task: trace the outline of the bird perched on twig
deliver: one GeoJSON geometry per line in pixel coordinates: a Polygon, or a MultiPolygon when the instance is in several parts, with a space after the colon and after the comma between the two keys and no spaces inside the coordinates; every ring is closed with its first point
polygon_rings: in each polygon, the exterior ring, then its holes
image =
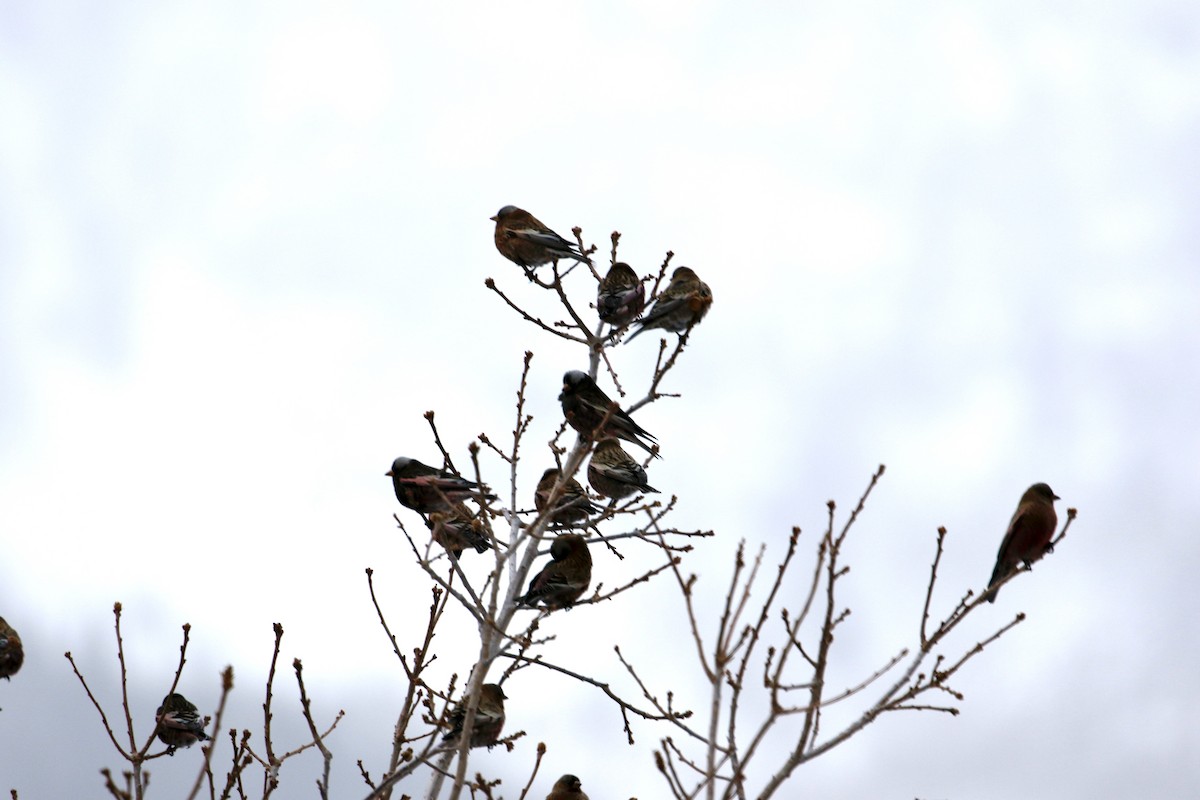
{"type": "Polygon", "coordinates": [[[187,700],[182,694],[173,693],[166,696],[156,711],[157,737],[168,746],[168,753],[173,755],[177,747],[189,747],[197,741],[203,741],[209,738],[204,729],[204,721],[198,713],[196,706],[187,700]]]}
{"type": "Polygon", "coordinates": [[[656,489],[648,485],[646,470],[626,452],[615,438],[606,438],[597,443],[587,469],[589,483],[596,492],[613,499],[621,499],[640,491],[646,493],[659,493],[656,489]]]}
{"type": "Polygon", "coordinates": [[[6,622],[4,618],[0,617],[0,678],[11,680],[11,676],[17,673],[23,664],[24,656],[22,641],[17,632],[6,622]]]}
{"type": "Polygon", "coordinates": [[[645,305],[645,289],[644,285],[632,268],[624,262],[615,262],[599,285],[596,305],[599,319],[617,328],[627,325],[641,313],[645,305]]]}
{"type": "Polygon", "coordinates": [[[551,546],[551,561],[533,578],[525,595],[516,600],[519,605],[535,606],[540,603],[550,610],[569,607],[584,593],[590,584],[592,561],[586,541],[583,536],[576,534],[562,534],[557,537],[551,546]]]}
{"type": "Polygon", "coordinates": [[[458,502],[448,511],[431,512],[425,524],[431,530],[431,538],[449,552],[454,558],[458,558],[466,547],[470,547],[479,553],[484,553],[492,546],[488,534],[488,524],[481,514],[473,513],[464,503],[458,502]]]}
{"type": "Polygon", "coordinates": [[[551,791],[547,796],[546,800],[589,800],[587,794],[582,791],[581,782],[579,778],[571,774],[565,774],[556,781],[551,791]]]}
{"type": "Polygon", "coordinates": [[[642,332],[657,328],[681,334],[700,322],[708,312],[713,300],[713,295],[708,285],[699,279],[695,272],[682,266],[675,269],[667,287],[657,298],[652,308],[640,322],[638,329],[632,333],[626,341],[631,341],[642,332]]]}
{"type": "MultiPolygon", "coordinates": [[[[550,517],[552,523],[568,525],[586,520],[590,515],[601,510],[591,502],[579,481],[572,478],[566,481],[555,503],[554,510],[550,517]]],[[[534,502],[539,513],[545,512],[552,492],[561,475],[561,471],[556,468],[549,468],[543,474],[537,485],[534,502]]]]}
{"type": "Polygon", "coordinates": [[[613,404],[611,400],[585,372],[573,370],[564,374],[562,391],[559,396],[565,418],[574,429],[586,437],[594,439],[603,434],[620,438],[638,445],[659,458],[651,446],[642,440],[639,436],[654,440],[654,436],[643,429],[625,412],[613,404]],[[607,414],[608,418],[602,430],[597,430],[607,414]]]}
{"type": "MultiPolygon", "coordinates": [[[[480,686],[480,696],[473,723],[469,746],[471,748],[486,746],[490,749],[497,741],[505,723],[505,715],[504,702],[507,698],[499,684],[487,683],[480,686]]],[[[443,741],[457,740],[462,733],[466,715],[466,703],[464,699],[451,713],[449,719],[452,730],[443,737],[443,741]]]]}
{"type": "Polygon", "coordinates": [[[989,582],[986,598],[989,602],[995,602],[999,589],[994,587],[1012,573],[1023,563],[1028,567],[1052,550],[1051,542],[1057,526],[1057,516],[1053,503],[1059,498],[1046,483],[1038,483],[1029,487],[1022,496],[998,551],[997,560],[989,582]]]}
{"type": "Polygon", "coordinates": [[[449,511],[453,504],[467,498],[490,500],[498,499],[488,492],[486,487],[450,472],[431,467],[416,460],[402,456],[395,459],[390,470],[385,474],[392,478],[396,497],[401,504],[422,514],[427,514],[438,511],[449,511]]]}
{"type": "Polygon", "coordinates": [[[502,207],[491,220],[495,221],[494,241],[497,249],[504,257],[528,270],[544,264],[566,258],[591,264],[590,259],[580,251],[577,245],[570,242],[549,228],[528,212],[511,205],[502,207]]]}

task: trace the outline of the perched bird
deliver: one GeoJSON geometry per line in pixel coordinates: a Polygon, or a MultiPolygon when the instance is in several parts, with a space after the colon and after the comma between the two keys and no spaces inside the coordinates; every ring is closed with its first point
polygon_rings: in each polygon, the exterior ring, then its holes
{"type": "Polygon", "coordinates": [[[626,341],[631,341],[642,332],[657,328],[681,334],[694,325],[699,323],[707,313],[713,301],[711,289],[689,267],[678,267],[673,273],[668,286],[659,295],[650,311],[640,322],[639,328],[631,334],[626,341]]]}
{"type": "Polygon", "coordinates": [[[528,212],[511,205],[502,207],[491,220],[495,221],[494,241],[497,249],[504,257],[528,270],[553,261],[568,258],[581,262],[591,263],[590,259],[581,252],[576,244],[571,243],[549,228],[528,212]]]}
{"type": "Polygon", "coordinates": [[[646,470],[626,452],[615,438],[606,438],[597,443],[587,469],[589,483],[596,492],[613,499],[620,499],[640,491],[646,493],[659,493],[656,489],[648,485],[646,470]]]}
{"type": "Polygon", "coordinates": [[[564,374],[562,391],[559,396],[565,418],[574,429],[586,437],[595,438],[603,434],[620,438],[638,445],[656,457],[651,445],[642,440],[639,436],[654,440],[654,436],[643,429],[624,411],[615,406],[609,411],[612,401],[585,372],[573,370],[564,374]],[[597,430],[607,413],[608,419],[601,432],[597,430]]]}
{"type": "MultiPolygon", "coordinates": [[[[601,510],[591,502],[581,484],[575,478],[567,480],[555,502],[554,510],[550,518],[551,523],[568,525],[586,520],[590,515],[601,510]]],[[[534,502],[539,513],[546,511],[552,491],[562,475],[558,468],[549,468],[543,474],[537,485],[534,502]]]]}
{"type": "MultiPolygon", "coordinates": [[[[472,728],[469,746],[471,748],[486,746],[490,749],[497,742],[505,721],[504,699],[508,699],[499,684],[488,683],[481,686],[479,700],[472,728]]],[[[451,713],[449,719],[452,730],[443,737],[443,741],[457,740],[462,733],[466,714],[466,702],[461,702],[451,713]]]]}
{"type": "Polygon", "coordinates": [[[470,547],[479,553],[484,553],[492,546],[488,534],[488,525],[482,515],[474,513],[463,503],[458,502],[449,511],[439,511],[431,513],[426,521],[426,526],[431,530],[431,538],[449,552],[454,558],[458,558],[466,547],[470,547]]]}
{"type": "Polygon", "coordinates": [[[392,478],[396,497],[401,504],[422,514],[450,510],[453,504],[469,497],[490,500],[497,499],[495,495],[487,492],[487,487],[465,479],[453,473],[431,467],[411,458],[399,457],[394,460],[391,470],[384,474],[392,478]]]}
{"type": "Polygon", "coordinates": [[[645,287],[633,269],[623,262],[615,262],[598,286],[597,307],[599,319],[617,328],[627,325],[641,313],[645,305],[645,287]]]}
{"type": "Polygon", "coordinates": [[[23,664],[24,656],[22,642],[16,631],[0,616],[0,677],[11,680],[11,676],[17,673],[23,664]]]}
{"type": "Polygon", "coordinates": [[[533,606],[541,604],[550,610],[569,607],[584,593],[590,584],[592,560],[584,537],[577,534],[562,534],[557,537],[551,546],[551,561],[533,578],[525,595],[517,599],[518,604],[533,606]]]}
{"type": "Polygon", "coordinates": [[[993,587],[1015,571],[1022,562],[1028,567],[1052,549],[1051,542],[1057,526],[1057,516],[1053,503],[1059,498],[1046,483],[1038,483],[1029,487],[1022,496],[1001,543],[986,595],[988,602],[994,602],[999,589],[993,587]]]}
{"type": "Polygon", "coordinates": [[[197,712],[197,707],[180,694],[172,693],[165,697],[156,712],[157,737],[169,747],[168,751],[172,756],[177,747],[189,747],[196,742],[205,740],[209,738],[204,730],[204,721],[197,712]]]}
{"type": "Polygon", "coordinates": [[[588,800],[587,794],[582,791],[580,779],[573,774],[565,774],[556,781],[551,791],[547,796],[546,800],[588,800]]]}

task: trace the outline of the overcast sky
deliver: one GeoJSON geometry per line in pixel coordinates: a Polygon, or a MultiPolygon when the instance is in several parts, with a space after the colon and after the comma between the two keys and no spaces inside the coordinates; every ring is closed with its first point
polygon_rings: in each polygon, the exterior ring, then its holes
{"type": "MultiPolygon", "coordinates": [[[[511,202],[566,235],[575,224],[605,253],[610,230],[622,231],[622,258],[648,274],[670,249],[712,286],[716,303],[665,388],[683,394],[637,413],[664,446],[650,482],[680,499],[675,525],[717,531],[689,560],[706,603],[720,598],[739,538],[778,558],[792,524],[804,528],[808,564],[831,498],[848,511],[880,462],[889,469],[853,536],[833,684],[852,686],[913,640],[937,526],[950,529],[938,600],[944,609],[986,582],[1008,519],[1027,485],[1046,480],[1080,516],[1060,549],[963,626],[951,648],[960,652],[1023,610],[1029,619],[964,670],[962,715],[896,714],[797,774],[790,795],[835,798],[1186,798],[1200,785],[1200,643],[1200,543],[1200,9],[1188,2],[992,3],[746,3],[653,1],[588,4],[4,4],[0,13],[0,611],[25,639],[26,667],[0,690],[0,788],[31,798],[102,796],[100,767],[122,768],[62,653],[71,649],[117,717],[111,603],[122,600],[135,714],[147,734],[178,654],[181,623],[194,626],[183,692],[212,714],[222,666],[233,664],[238,680],[227,724],[258,731],[274,621],[285,625],[284,664],[301,657],[319,721],[347,712],[332,740],[337,797],[365,795],[354,761],[381,772],[402,691],[400,672],[371,607],[362,570],[373,566],[391,620],[410,647],[422,628],[429,587],[390,518],[398,508],[385,472],[397,454],[437,462],[422,412],[436,408],[443,437],[461,460],[472,436],[510,432],[522,352],[534,351],[529,397],[537,443],[558,425],[560,376],[586,356],[537,332],[483,287],[487,276],[535,308],[548,308],[515,267],[493,249],[491,214],[511,202]]],[[[517,797],[540,739],[550,746],[534,798],[564,771],[579,775],[592,799],[666,796],[649,752],[666,730],[642,723],[628,748],[615,709],[589,688],[526,670],[509,682],[509,730],[527,730],[514,753],[482,752],[473,761],[517,797]]],[[[614,644],[687,707],[705,704],[677,592],[666,581],[617,601],[554,615],[543,626],[561,663],[618,680],[614,644]]],[[[201,756],[197,748],[153,763],[152,797],[182,797],[201,756]]],[[[456,613],[439,641],[442,676],[470,669],[472,625],[456,613]]],[[[649,335],[615,353],[624,380],[643,392],[657,347],[649,335]]],[[[275,716],[293,745],[302,737],[293,680],[283,673],[275,716]]],[[[596,575],[608,583],[654,559],[646,547],[623,562],[597,552],[596,575]]],[[[313,796],[316,760],[284,768],[284,797],[313,796]]],[[[519,493],[530,498],[546,452],[531,445],[519,493]]],[[[485,457],[485,477],[502,486],[507,469],[485,457]]],[[[572,284],[584,302],[593,292],[579,271],[572,284]]]]}

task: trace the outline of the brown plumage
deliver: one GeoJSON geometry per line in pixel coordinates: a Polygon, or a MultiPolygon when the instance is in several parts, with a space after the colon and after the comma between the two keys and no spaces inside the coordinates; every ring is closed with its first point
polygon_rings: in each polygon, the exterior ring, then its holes
{"type": "Polygon", "coordinates": [[[416,460],[402,456],[395,459],[390,470],[385,474],[392,478],[395,494],[401,504],[422,514],[450,510],[455,503],[468,498],[495,500],[496,496],[487,492],[487,488],[453,473],[431,467],[416,460]]]}
{"type": "Polygon", "coordinates": [[[563,378],[563,389],[559,396],[565,418],[574,429],[586,437],[595,439],[605,435],[617,437],[636,444],[656,456],[651,446],[639,437],[645,437],[654,441],[654,436],[643,429],[625,412],[618,407],[613,407],[610,414],[609,409],[613,404],[609,398],[586,373],[576,370],[566,372],[563,378]],[[597,430],[607,413],[609,417],[602,430],[597,430]]]}
{"type": "MultiPolygon", "coordinates": [[[[550,521],[556,524],[567,525],[585,521],[591,514],[601,510],[591,502],[581,484],[575,478],[567,480],[555,502],[554,511],[550,517],[550,521]]],[[[545,470],[536,488],[534,502],[539,513],[545,512],[552,492],[561,475],[561,471],[555,467],[545,470]]]]}
{"type": "MultiPolygon", "coordinates": [[[[473,748],[483,746],[490,747],[496,744],[505,723],[505,715],[504,702],[507,698],[499,684],[489,683],[481,685],[479,701],[473,723],[469,747],[473,748]]],[[[464,700],[450,713],[449,720],[452,730],[443,737],[443,741],[457,740],[462,733],[466,715],[466,704],[464,700]]]]}
{"type": "Polygon", "coordinates": [[[491,220],[495,221],[494,241],[497,249],[504,257],[528,270],[544,264],[566,258],[582,262],[591,263],[581,252],[576,244],[571,243],[549,228],[528,212],[514,206],[503,206],[491,220]]]}
{"type": "Polygon", "coordinates": [[[11,676],[19,671],[23,663],[24,658],[23,645],[19,634],[0,616],[0,678],[11,680],[11,676]]]}
{"type": "Polygon", "coordinates": [[[551,547],[551,560],[531,582],[525,595],[517,599],[518,604],[535,606],[540,604],[551,610],[569,607],[584,593],[590,584],[592,561],[585,538],[577,534],[562,534],[557,537],[551,547]]]}
{"type": "Polygon", "coordinates": [[[989,602],[995,602],[999,589],[994,587],[1017,569],[1020,564],[1030,565],[1052,550],[1051,542],[1057,526],[1057,516],[1053,503],[1059,498],[1046,483],[1038,483],[1029,487],[1022,496],[1000,546],[995,566],[989,582],[986,598],[989,602]]]}
{"type": "Polygon", "coordinates": [[[588,796],[582,791],[580,779],[574,775],[570,774],[565,774],[557,780],[551,791],[547,796],[546,800],[588,800],[588,796]]]}
{"type": "Polygon", "coordinates": [[[489,536],[489,527],[485,515],[475,513],[463,503],[456,503],[450,510],[430,513],[425,525],[431,530],[431,538],[449,552],[453,557],[458,558],[465,547],[471,547],[481,554],[492,546],[489,536]]]}
{"type": "Polygon", "coordinates": [[[181,694],[174,693],[166,695],[156,712],[156,732],[158,739],[168,746],[168,753],[173,755],[176,748],[189,747],[198,741],[203,741],[209,738],[204,729],[204,721],[199,714],[195,705],[190,702],[181,694]]]}
{"type": "Polygon", "coordinates": [[[634,270],[625,262],[615,262],[598,286],[597,309],[599,319],[617,328],[627,325],[641,313],[645,305],[645,287],[634,270]]]}
{"type": "Polygon", "coordinates": [[[708,312],[713,300],[711,289],[688,266],[675,269],[669,284],[659,295],[650,311],[641,319],[638,329],[632,333],[626,341],[631,341],[642,332],[657,328],[681,334],[701,321],[708,312]]]}
{"type": "Polygon", "coordinates": [[[588,480],[593,489],[606,497],[620,499],[631,495],[639,491],[646,493],[659,493],[656,489],[648,485],[646,470],[626,452],[615,438],[606,438],[597,443],[587,469],[588,480]]]}

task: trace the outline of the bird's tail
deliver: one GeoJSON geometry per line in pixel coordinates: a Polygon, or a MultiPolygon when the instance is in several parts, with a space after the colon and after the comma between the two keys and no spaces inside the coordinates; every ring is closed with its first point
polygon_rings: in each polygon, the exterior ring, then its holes
{"type": "Polygon", "coordinates": [[[630,335],[625,339],[624,344],[627,344],[647,329],[643,324],[638,329],[630,333],[630,335]]]}
{"type": "Polygon", "coordinates": [[[994,603],[999,590],[996,586],[999,583],[1006,577],[1008,573],[1003,562],[998,561],[989,580],[987,591],[985,593],[985,599],[990,603],[994,603]]]}
{"type": "Polygon", "coordinates": [[[633,442],[648,452],[653,458],[660,459],[662,458],[657,449],[657,445],[650,445],[635,436],[628,441],[633,442]]]}

